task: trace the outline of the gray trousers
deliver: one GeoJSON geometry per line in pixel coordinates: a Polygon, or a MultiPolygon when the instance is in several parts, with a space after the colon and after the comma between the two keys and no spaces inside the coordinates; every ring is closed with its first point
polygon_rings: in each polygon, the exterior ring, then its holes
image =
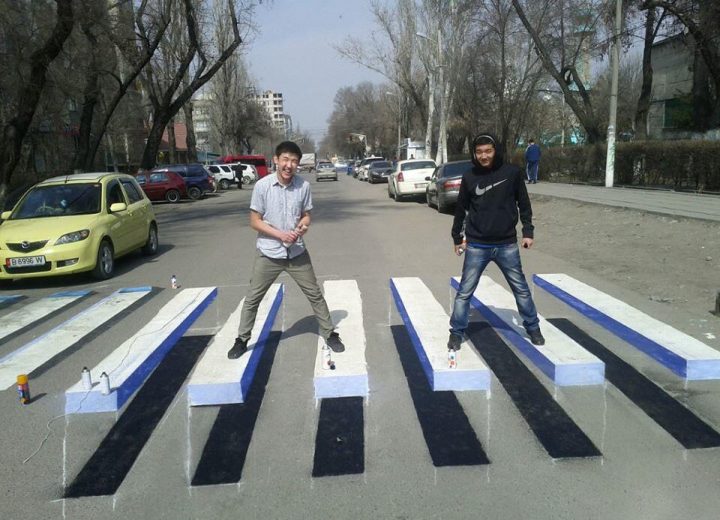
{"type": "Polygon", "coordinates": [[[310,303],[319,325],[322,337],[327,339],[334,329],[327,304],[323,296],[316,278],[309,253],[307,251],[292,259],[274,259],[265,257],[258,250],[254,262],[252,277],[249,290],[246,296],[241,313],[241,319],[238,331],[238,337],[246,342],[250,339],[260,303],[272,284],[282,272],[287,272],[298,285],[310,303]]]}

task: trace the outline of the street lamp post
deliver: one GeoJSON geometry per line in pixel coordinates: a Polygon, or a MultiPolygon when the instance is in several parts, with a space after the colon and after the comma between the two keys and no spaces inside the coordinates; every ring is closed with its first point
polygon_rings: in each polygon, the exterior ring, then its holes
{"type": "Polygon", "coordinates": [[[622,18],[622,0],[616,0],[615,27],[615,32],[613,40],[612,67],[610,106],[607,146],[605,182],[605,187],[613,187],[614,181],[617,113],[618,81],[620,52],[619,48],[622,18]]]}

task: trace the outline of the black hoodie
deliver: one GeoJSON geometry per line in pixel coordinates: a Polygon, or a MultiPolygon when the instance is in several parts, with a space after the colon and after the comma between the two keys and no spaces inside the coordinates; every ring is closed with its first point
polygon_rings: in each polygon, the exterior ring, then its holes
{"type": "Polygon", "coordinates": [[[496,152],[492,166],[488,168],[482,167],[475,157],[474,153],[477,137],[473,143],[471,150],[473,168],[462,176],[452,229],[452,237],[455,244],[461,244],[464,238],[469,243],[477,243],[490,245],[514,244],[517,240],[516,226],[518,222],[518,213],[522,224],[522,237],[533,238],[532,209],[521,169],[516,166],[504,163],[502,146],[492,134],[480,134],[493,138],[496,152]]]}

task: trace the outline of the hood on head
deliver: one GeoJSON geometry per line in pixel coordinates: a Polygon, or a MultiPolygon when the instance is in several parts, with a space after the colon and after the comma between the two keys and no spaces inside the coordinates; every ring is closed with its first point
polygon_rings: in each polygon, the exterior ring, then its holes
{"type": "Polygon", "coordinates": [[[504,164],[504,152],[503,147],[498,138],[493,133],[487,132],[482,132],[476,136],[473,140],[470,151],[472,164],[477,168],[482,170],[486,170],[477,160],[475,156],[475,147],[479,144],[487,144],[494,143],[495,149],[495,155],[493,164],[490,170],[496,170],[504,164]]]}

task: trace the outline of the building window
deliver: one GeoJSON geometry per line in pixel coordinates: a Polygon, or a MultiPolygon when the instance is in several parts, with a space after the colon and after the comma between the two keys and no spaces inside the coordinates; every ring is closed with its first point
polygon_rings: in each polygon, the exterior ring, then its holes
{"type": "Polygon", "coordinates": [[[693,111],[692,102],[689,95],[684,97],[666,100],[664,104],[664,128],[669,128],[686,129],[692,127],[693,119],[692,115],[693,111]]]}

